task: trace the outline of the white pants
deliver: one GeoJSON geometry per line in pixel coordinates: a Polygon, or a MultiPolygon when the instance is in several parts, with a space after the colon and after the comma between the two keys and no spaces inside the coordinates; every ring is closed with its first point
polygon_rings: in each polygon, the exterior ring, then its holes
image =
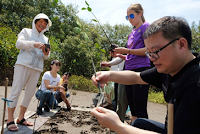
{"type": "Polygon", "coordinates": [[[33,96],[35,92],[39,77],[40,77],[41,72],[33,69],[31,69],[21,65],[15,65],[14,72],[12,87],[11,92],[9,99],[10,100],[14,102],[9,102],[10,106],[10,108],[13,108],[17,106],[18,99],[23,88],[25,85],[25,91],[24,96],[21,102],[21,105],[27,108],[29,104],[31,99],[33,96]]]}

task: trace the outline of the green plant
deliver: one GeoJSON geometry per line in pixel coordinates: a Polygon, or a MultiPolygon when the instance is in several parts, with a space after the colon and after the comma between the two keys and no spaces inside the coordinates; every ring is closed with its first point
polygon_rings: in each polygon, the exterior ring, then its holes
{"type": "Polygon", "coordinates": [[[104,91],[105,92],[109,94],[111,93],[111,99],[112,101],[115,97],[114,90],[114,83],[112,82],[108,82],[108,85],[105,85],[103,89],[104,91]]]}
{"type": "Polygon", "coordinates": [[[95,21],[93,22],[98,22],[98,23],[100,27],[103,31],[107,38],[111,46],[112,46],[112,44],[105,31],[96,17],[92,11],[92,9],[89,5],[87,1],[85,0],[85,2],[87,6],[87,8],[83,7],[82,10],[86,10],[92,13],[92,15],[96,18],[91,20],[95,21]]]}
{"type": "Polygon", "coordinates": [[[84,91],[93,92],[97,93],[98,92],[98,88],[92,84],[92,80],[90,79],[85,78],[87,77],[81,76],[72,75],[70,78],[68,85],[70,88],[71,86],[71,89],[84,91]]]}
{"type": "Polygon", "coordinates": [[[163,104],[167,104],[166,100],[165,102],[163,91],[157,91],[150,89],[149,90],[148,97],[148,101],[155,103],[163,104]]]}
{"type": "Polygon", "coordinates": [[[74,91],[73,90],[72,95],[76,95],[77,93],[78,92],[74,91]]]}

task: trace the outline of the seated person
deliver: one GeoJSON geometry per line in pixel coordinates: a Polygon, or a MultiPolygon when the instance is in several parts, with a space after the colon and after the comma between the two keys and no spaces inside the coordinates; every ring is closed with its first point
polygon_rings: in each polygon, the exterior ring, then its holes
{"type": "MultiPolygon", "coordinates": [[[[56,91],[56,99],[58,103],[62,102],[63,100],[66,104],[69,111],[71,107],[67,99],[70,95],[67,91],[66,93],[67,89],[67,86],[69,79],[71,75],[71,73],[69,72],[65,72],[62,76],[61,80],[60,81],[60,85],[64,87],[66,89],[64,90],[62,89],[58,91],[56,91]]],[[[55,88],[54,90],[56,90],[55,88]]]]}
{"type": "MultiPolygon", "coordinates": [[[[49,107],[56,107],[58,104],[57,99],[56,101],[54,89],[56,89],[58,91],[65,90],[65,88],[63,86],[59,85],[60,81],[60,75],[56,73],[60,70],[61,63],[57,60],[52,60],[54,61],[51,61],[50,71],[45,72],[42,78],[42,82],[41,85],[35,95],[38,100],[40,100],[39,107],[37,109],[37,113],[38,115],[42,115],[43,114],[42,109],[43,107],[45,111],[48,112],[50,111],[49,107]]],[[[69,107],[71,106],[69,105],[68,105],[69,107]]]]}

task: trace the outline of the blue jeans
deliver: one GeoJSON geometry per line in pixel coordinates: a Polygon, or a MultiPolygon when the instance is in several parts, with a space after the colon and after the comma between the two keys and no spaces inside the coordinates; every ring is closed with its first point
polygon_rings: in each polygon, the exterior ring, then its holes
{"type": "Polygon", "coordinates": [[[151,120],[144,118],[137,118],[131,125],[138,128],[142,129],[156,132],[164,134],[168,133],[167,132],[165,128],[165,125],[161,123],[151,120]]]}
{"type": "Polygon", "coordinates": [[[54,96],[55,96],[55,93],[53,93],[49,90],[47,89],[43,91],[42,92],[39,88],[35,95],[38,100],[40,100],[39,108],[40,107],[44,107],[46,101],[46,105],[50,107],[52,107],[54,105],[55,108],[58,104],[58,103],[54,96]]]}
{"type": "MultiPolygon", "coordinates": [[[[63,101],[61,97],[60,91],[56,91],[56,98],[58,103],[62,102],[63,101]]],[[[66,95],[66,97],[67,99],[70,95],[67,91],[65,95],[66,95]]]]}

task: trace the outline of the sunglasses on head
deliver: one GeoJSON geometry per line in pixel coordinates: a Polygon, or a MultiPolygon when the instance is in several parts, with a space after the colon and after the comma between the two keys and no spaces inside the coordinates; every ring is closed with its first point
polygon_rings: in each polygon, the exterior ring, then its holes
{"type": "Polygon", "coordinates": [[[129,17],[132,19],[134,18],[134,14],[131,14],[128,16],[126,16],[126,20],[129,20],[129,17]]]}

